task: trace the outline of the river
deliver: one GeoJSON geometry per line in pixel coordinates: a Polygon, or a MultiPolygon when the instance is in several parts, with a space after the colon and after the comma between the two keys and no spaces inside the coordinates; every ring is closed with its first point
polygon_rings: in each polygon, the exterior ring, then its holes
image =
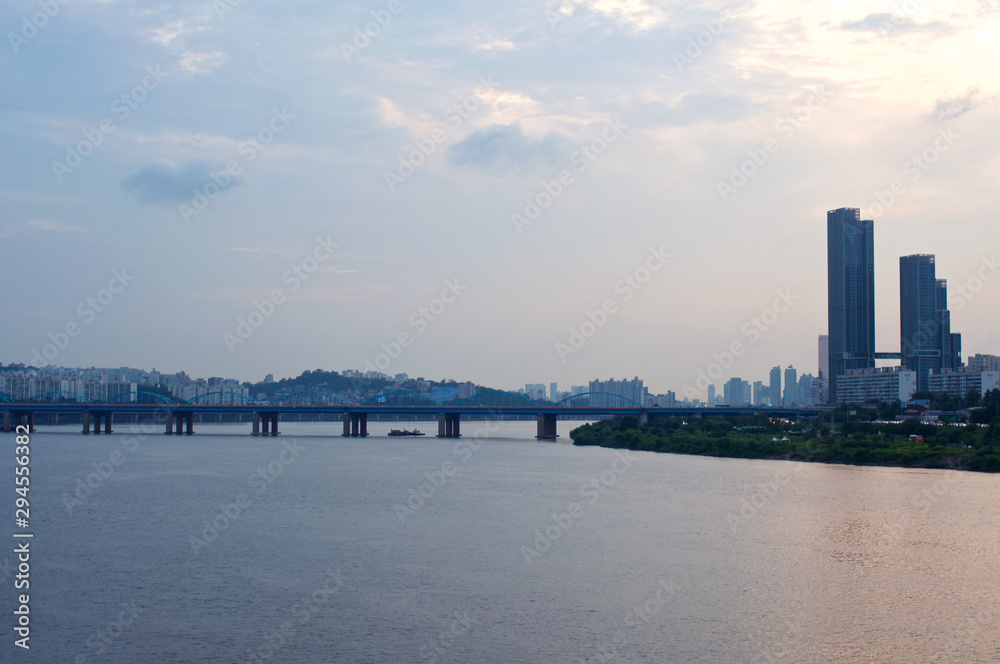
{"type": "MultiPolygon", "coordinates": [[[[195,436],[171,436],[118,424],[115,434],[82,436],[75,427],[50,427],[31,435],[31,650],[13,647],[15,553],[0,554],[0,602],[8,624],[0,650],[26,662],[452,662],[500,663],[623,662],[980,663],[1000,661],[1000,476],[957,472],[711,458],[572,447],[566,433],[578,423],[560,422],[558,442],[536,442],[534,422],[463,422],[463,439],[387,438],[390,423],[371,423],[367,440],[330,436],[340,425],[283,423],[279,437],[250,437],[248,425],[200,425],[195,436]]],[[[13,435],[5,434],[0,476],[14,530],[13,435]]]]}

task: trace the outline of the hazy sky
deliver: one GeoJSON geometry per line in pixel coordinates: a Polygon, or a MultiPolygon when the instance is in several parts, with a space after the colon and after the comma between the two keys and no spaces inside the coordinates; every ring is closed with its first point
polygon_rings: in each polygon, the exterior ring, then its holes
{"type": "Polygon", "coordinates": [[[1,362],[29,362],[48,345],[52,363],[67,366],[132,366],[254,380],[312,369],[385,368],[386,372],[468,380],[503,388],[557,380],[563,388],[597,378],[641,376],[655,393],[690,385],[735,341],[746,349],[719,378],[763,379],[776,363],[816,373],[816,335],[826,332],[826,210],[854,206],[875,220],[877,343],[881,350],[899,349],[898,256],[936,253],[938,277],[971,290],[953,293],[952,329],[963,333],[964,353],[1000,353],[1000,172],[1000,2],[861,2],[675,3],[634,0],[487,3],[387,1],[347,2],[140,2],[2,2],[0,169],[1,362]]]}

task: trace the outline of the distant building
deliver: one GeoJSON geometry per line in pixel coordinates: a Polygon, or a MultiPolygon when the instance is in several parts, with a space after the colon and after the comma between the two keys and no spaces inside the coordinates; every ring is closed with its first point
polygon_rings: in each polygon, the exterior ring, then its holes
{"type": "Polygon", "coordinates": [[[712,407],[716,405],[716,389],[714,384],[712,384],[707,387],[707,397],[706,406],[712,407]]]}
{"type": "Polygon", "coordinates": [[[837,402],[850,404],[879,402],[908,401],[916,390],[917,380],[916,372],[898,367],[883,367],[879,368],[852,369],[842,376],[837,385],[837,402]]]}
{"type": "Polygon", "coordinates": [[[976,353],[978,354],[968,357],[967,368],[973,371],[989,371],[1000,372],[1000,356],[976,353]]]}
{"type": "Polygon", "coordinates": [[[676,408],[678,405],[675,392],[669,391],[665,394],[661,395],[649,395],[647,401],[647,405],[651,407],[668,408],[676,408]]]}
{"type": "Polygon", "coordinates": [[[818,335],[818,375],[821,377],[829,377],[829,335],[818,335]]]}
{"type": "Polygon", "coordinates": [[[962,354],[962,345],[961,334],[952,332],[951,337],[950,349],[951,351],[951,368],[958,369],[964,366],[961,360],[962,354]]]}
{"type": "Polygon", "coordinates": [[[782,403],[781,392],[781,370],[780,366],[775,366],[770,371],[770,392],[769,405],[778,405],[782,403]]]}
{"type": "Polygon", "coordinates": [[[782,402],[785,407],[790,407],[798,403],[798,386],[797,373],[793,366],[789,365],[785,370],[784,375],[784,380],[785,384],[783,400],[782,402]]]}
{"type": "Polygon", "coordinates": [[[546,389],[544,384],[526,384],[524,391],[527,397],[536,400],[546,399],[546,389]]]}
{"type": "Polygon", "coordinates": [[[1000,389],[1000,371],[986,371],[974,370],[968,367],[956,370],[946,369],[929,375],[929,390],[933,392],[946,393],[951,396],[964,398],[971,392],[975,392],[982,396],[992,389],[1000,389]]]}
{"type": "Polygon", "coordinates": [[[817,405],[829,403],[830,400],[828,394],[828,383],[826,377],[822,376],[815,377],[812,382],[812,392],[811,405],[817,405]]]}
{"type": "Polygon", "coordinates": [[[724,400],[727,405],[732,406],[745,406],[751,404],[750,389],[750,384],[738,377],[733,377],[724,384],[724,400]]]}
{"type": "Polygon", "coordinates": [[[770,387],[765,385],[764,381],[755,381],[753,384],[753,404],[756,406],[764,406],[768,405],[770,396],[770,387]]]}
{"type": "Polygon", "coordinates": [[[269,384],[274,383],[274,379],[273,374],[270,374],[270,373],[265,375],[263,382],[265,384],[269,384]]]}
{"type": "Polygon", "coordinates": [[[458,385],[457,399],[467,399],[475,396],[477,392],[475,384],[471,382],[465,382],[458,385]]]}
{"type": "Polygon", "coordinates": [[[619,406],[623,403],[614,396],[619,396],[639,404],[646,404],[648,393],[641,379],[637,378],[630,380],[616,380],[612,379],[605,381],[598,380],[590,381],[589,390],[592,394],[590,401],[591,406],[598,407],[610,407],[619,406]]]}
{"type": "Polygon", "coordinates": [[[875,363],[874,302],[874,221],[861,220],[859,208],[841,208],[827,212],[829,385],[832,395],[839,395],[837,384],[840,377],[852,369],[874,368],[875,363]]]}
{"type": "Polygon", "coordinates": [[[551,382],[549,386],[549,399],[554,402],[559,400],[559,395],[558,386],[557,382],[551,382]]]}
{"type": "Polygon", "coordinates": [[[802,406],[809,406],[814,405],[813,396],[813,389],[814,377],[810,374],[804,374],[798,378],[797,395],[797,405],[802,406]]]}

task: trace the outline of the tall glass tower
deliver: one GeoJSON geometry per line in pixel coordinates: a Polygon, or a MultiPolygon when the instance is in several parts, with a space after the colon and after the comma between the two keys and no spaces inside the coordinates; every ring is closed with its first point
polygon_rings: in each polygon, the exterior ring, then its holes
{"type": "Polygon", "coordinates": [[[943,369],[956,369],[960,364],[960,358],[956,363],[956,355],[960,354],[960,335],[951,332],[950,313],[947,307],[947,281],[935,278],[935,255],[918,254],[900,257],[900,304],[901,360],[902,367],[917,372],[917,391],[927,391],[929,387],[929,373],[943,369]]]}
{"type": "Polygon", "coordinates": [[[901,364],[904,369],[917,371],[917,391],[927,391],[929,371],[940,368],[941,358],[941,331],[937,304],[939,287],[935,274],[935,259],[933,255],[920,254],[899,257],[900,281],[900,314],[901,364]]]}
{"type": "Polygon", "coordinates": [[[834,404],[837,399],[837,379],[849,369],[875,367],[874,315],[874,283],[873,220],[860,220],[860,208],[841,208],[827,212],[828,250],[828,324],[830,373],[829,380],[829,400],[834,404]]]}

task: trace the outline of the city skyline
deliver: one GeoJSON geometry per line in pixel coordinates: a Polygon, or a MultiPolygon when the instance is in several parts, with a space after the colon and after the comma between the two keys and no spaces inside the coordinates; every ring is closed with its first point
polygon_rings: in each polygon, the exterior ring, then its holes
{"type": "Polygon", "coordinates": [[[136,365],[250,379],[270,371],[293,376],[308,368],[386,365],[387,372],[450,376],[516,388],[534,375],[578,385],[596,376],[643,375],[657,393],[694,383],[736,341],[747,350],[717,383],[735,375],[762,376],[776,363],[815,370],[815,336],[826,332],[823,214],[840,206],[858,207],[878,225],[874,246],[877,349],[899,349],[898,256],[931,252],[949,281],[952,324],[969,352],[1000,353],[995,317],[1000,298],[993,247],[1000,246],[991,159],[998,152],[996,46],[997,14],[970,3],[897,15],[870,14],[852,7],[740,6],[722,19],[724,7],[578,2],[554,19],[539,5],[515,2],[487,15],[468,7],[405,7],[364,49],[353,42],[372,17],[366,8],[337,5],[281,9],[244,2],[220,12],[202,3],[181,3],[128,13],[113,3],[71,3],[38,27],[31,23],[38,4],[17,0],[0,9],[11,34],[0,56],[4,101],[0,266],[6,284],[0,362],[26,362],[70,325],[76,333],[51,361],[67,365],[136,365]],[[286,52],[260,53],[246,45],[266,40],[273,30],[295,30],[286,52]],[[768,315],[780,293],[794,303],[767,325],[752,322],[768,315]],[[962,68],[938,54],[962,48],[962,68]]]}
{"type": "MultiPolygon", "coordinates": [[[[926,351],[912,350],[921,344],[934,348],[936,360],[922,359],[920,366],[924,372],[954,367],[961,362],[961,333],[951,332],[948,301],[957,302],[960,308],[976,294],[964,289],[949,291],[946,279],[935,279],[935,257],[932,253],[899,257],[899,339],[916,339],[917,345],[900,342],[901,368],[917,367],[917,360],[909,357],[907,352],[926,355],[926,351]],[[927,313],[923,309],[929,309],[933,330],[927,332],[927,313]]],[[[871,295],[875,290],[876,268],[872,249],[874,242],[873,221],[861,219],[858,208],[838,208],[827,212],[827,280],[828,298],[837,297],[843,303],[858,298],[857,292],[860,287],[861,304],[853,304],[855,310],[849,317],[844,312],[852,307],[844,304],[839,305],[841,313],[828,318],[843,321],[848,318],[855,321],[854,343],[869,349],[870,357],[857,360],[847,368],[875,366],[875,346],[868,341],[875,338],[874,322],[877,308],[871,295]],[[853,283],[854,294],[845,293],[845,283],[853,283]],[[849,278],[844,276],[848,271],[854,275],[849,278]],[[844,259],[853,252],[853,259],[844,259]]],[[[80,325],[69,323],[65,329],[51,333],[41,352],[32,348],[32,359],[37,367],[44,367],[70,345],[80,330],[80,325]]],[[[401,337],[381,346],[380,352],[361,367],[361,372],[374,371],[390,377],[406,372],[385,371],[414,339],[401,337]]],[[[817,379],[822,375],[828,382],[824,387],[827,399],[836,400],[836,379],[832,372],[835,363],[830,359],[830,334],[820,335],[816,359],[817,379]],[[823,359],[829,363],[830,373],[824,370],[823,359]]],[[[769,383],[770,403],[789,405],[787,378],[781,381],[780,366],[771,368],[769,383]],[[776,369],[781,387],[780,397],[773,396],[776,369]]],[[[716,352],[710,368],[718,368],[722,372],[710,385],[726,387],[731,380],[741,380],[742,374],[725,371],[732,365],[720,360],[716,352]]],[[[680,398],[694,398],[690,384],[672,385],[658,392],[685,392],[680,398]]],[[[453,284],[442,291],[441,308],[449,304],[445,295],[450,289],[454,301],[461,292],[460,284],[453,284]]],[[[421,308],[419,321],[426,326],[433,322],[434,310],[421,308]]],[[[102,302],[88,299],[86,313],[95,318],[102,302]]],[[[543,384],[526,384],[526,389],[506,387],[501,389],[530,393],[532,387],[546,391],[543,384]]],[[[752,403],[757,401],[748,382],[744,380],[746,400],[752,403]]],[[[989,280],[994,263],[983,260],[986,276],[979,285],[989,280]]],[[[927,389],[927,373],[920,380],[918,368],[919,392],[927,389]]],[[[754,318],[755,330],[766,329],[767,321],[754,318]]],[[[116,276],[122,291],[129,277],[116,276]]],[[[265,310],[258,306],[257,312],[264,320],[265,310]]],[[[712,394],[706,393],[703,401],[712,402],[712,394]]],[[[431,380],[445,381],[453,378],[442,376],[431,380]]],[[[664,379],[654,375],[654,380],[661,385],[664,379]]],[[[260,382],[240,377],[239,382],[260,382]]],[[[699,378],[708,378],[704,371],[699,371],[699,378]]],[[[881,353],[898,351],[884,347],[881,353]]],[[[749,324],[740,329],[745,336],[749,324]]],[[[742,351],[731,358],[734,363],[742,351]]],[[[113,297],[111,283],[107,292],[113,297]]],[[[333,369],[349,372],[357,369],[333,369]]],[[[827,307],[834,312],[831,300],[827,307]]],[[[281,302],[271,303],[272,309],[281,302]]],[[[549,383],[556,386],[562,380],[549,383]]],[[[835,334],[831,324],[828,331],[835,334]]],[[[849,332],[840,331],[842,337],[849,332]]]]}

